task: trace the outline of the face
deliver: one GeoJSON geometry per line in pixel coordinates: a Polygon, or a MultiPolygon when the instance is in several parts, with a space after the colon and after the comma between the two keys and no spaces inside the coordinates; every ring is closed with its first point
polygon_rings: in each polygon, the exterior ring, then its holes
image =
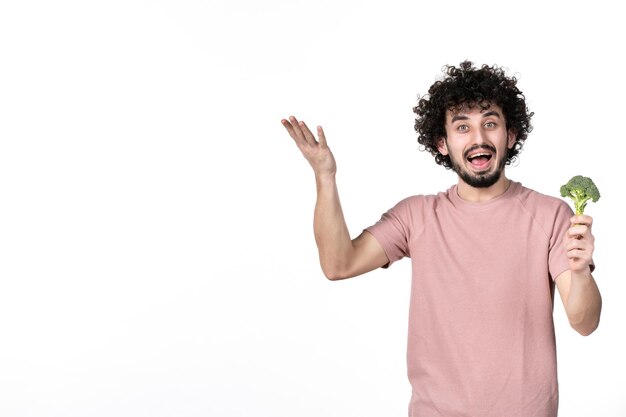
{"type": "Polygon", "coordinates": [[[511,131],[507,131],[503,112],[499,106],[492,105],[486,109],[481,109],[479,105],[471,108],[462,108],[454,112],[448,110],[446,116],[446,122],[445,126],[447,137],[440,140],[438,148],[443,155],[449,155],[453,169],[466,184],[478,188],[485,188],[494,185],[501,177],[506,165],[507,152],[515,143],[515,134],[511,131]]]}

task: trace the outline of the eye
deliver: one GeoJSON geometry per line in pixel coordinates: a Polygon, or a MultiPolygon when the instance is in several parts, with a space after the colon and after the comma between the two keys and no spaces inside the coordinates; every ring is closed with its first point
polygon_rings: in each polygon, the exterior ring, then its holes
{"type": "Polygon", "coordinates": [[[489,128],[493,128],[496,127],[496,123],[492,121],[485,123],[485,127],[489,128]]]}
{"type": "Polygon", "coordinates": [[[466,125],[464,124],[460,124],[462,125],[457,126],[457,130],[460,131],[465,131],[469,129],[470,128],[466,125]]]}

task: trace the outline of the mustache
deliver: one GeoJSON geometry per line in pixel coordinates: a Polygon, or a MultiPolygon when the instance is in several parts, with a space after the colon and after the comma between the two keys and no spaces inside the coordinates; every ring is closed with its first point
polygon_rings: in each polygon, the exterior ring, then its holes
{"type": "Polygon", "coordinates": [[[496,148],[490,145],[474,145],[464,152],[464,158],[467,158],[469,154],[477,150],[488,150],[492,152],[494,155],[496,152],[496,148]]]}

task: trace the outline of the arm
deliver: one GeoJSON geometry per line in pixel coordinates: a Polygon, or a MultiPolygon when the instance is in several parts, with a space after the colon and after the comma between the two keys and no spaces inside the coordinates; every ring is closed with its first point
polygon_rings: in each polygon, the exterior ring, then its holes
{"type": "Polygon", "coordinates": [[[572,217],[571,221],[572,225],[566,233],[563,242],[569,261],[569,270],[562,273],[556,278],[556,284],[568,317],[570,324],[576,331],[585,336],[590,334],[597,328],[600,318],[602,303],[601,296],[595,281],[591,273],[592,256],[594,248],[594,238],[591,232],[592,217],[581,215],[572,217]]]}
{"type": "Polygon", "coordinates": [[[335,177],[336,171],[336,162],[327,144],[325,136],[321,127],[317,127],[318,142],[305,123],[292,116],[289,120],[283,119],[282,123],[298,147],[313,169],[315,176],[317,188],[317,199],[314,214],[314,231],[322,269],[326,277],[332,280],[348,278],[362,274],[382,266],[388,263],[387,256],[378,241],[369,233],[365,232],[355,239],[351,240],[340,203],[335,177]]]}

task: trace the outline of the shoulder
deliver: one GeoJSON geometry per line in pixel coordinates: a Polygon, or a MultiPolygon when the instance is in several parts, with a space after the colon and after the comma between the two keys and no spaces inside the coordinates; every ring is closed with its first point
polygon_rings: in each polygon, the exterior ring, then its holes
{"type": "Polygon", "coordinates": [[[534,190],[524,187],[520,185],[520,189],[516,196],[523,209],[544,232],[546,236],[551,238],[562,236],[565,231],[570,225],[570,219],[573,215],[572,209],[563,199],[543,194],[534,190]]]}
{"type": "Polygon", "coordinates": [[[447,192],[442,192],[435,195],[415,195],[407,197],[398,202],[392,209],[392,211],[404,212],[413,214],[427,212],[437,208],[439,205],[444,204],[448,199],[447,192]]]}
{"type": "Polygon", "coordinates": [[[570,207],[563,199],[541,193],[535,190],[525,187],[518,183],[518,189],[516,193],[516,198],[518,202],[528,210],[537,215],[547,216],[551,217],[562,213],[574,215],[573,214],[570,207]]]}
{"type": "Polygon", "coordinates": [[[408,230],[415,226],[423,223],[425,219],[436,205],[437,196],[429,195],[412,195],[401,200],[381,216],[380,222],[386,222],[390,221],[395,223],[404,225],[408,230]]]}

